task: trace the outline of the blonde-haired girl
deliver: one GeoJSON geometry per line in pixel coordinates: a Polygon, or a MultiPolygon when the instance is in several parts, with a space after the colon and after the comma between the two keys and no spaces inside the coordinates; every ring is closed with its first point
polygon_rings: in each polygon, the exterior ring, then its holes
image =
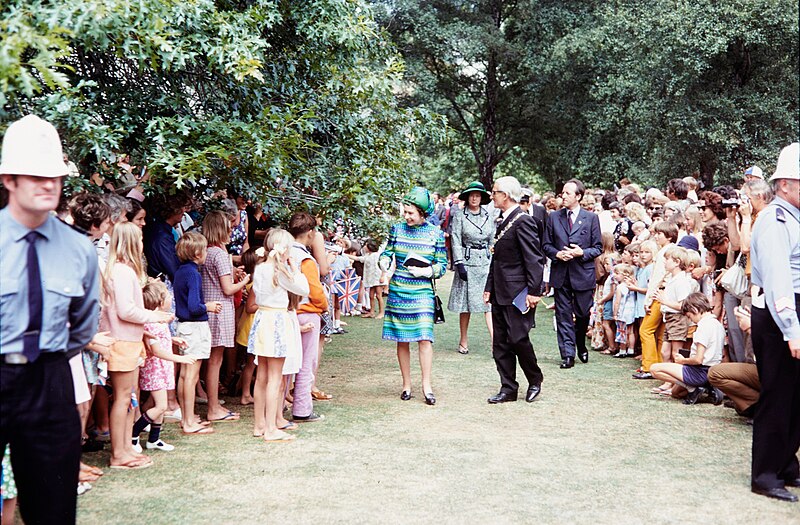
{"type": "Polygon", "coordinates": [[[116,341],[111,348],[108,359],[108,367],[113,387],[113,401],[110,417],[111,445],[110,468],[127,469],[136,469],[148,467],[153,463],[148,457],[135,452],[131,439],[133,422],[128,413],[137,380],[137,373],[140,360],[144,355],[143,337],[144,333],[144,323],[168,323],[174,319],[174,315],[168,312],[145,310],[143,301],[142,286],[146,278],[142,262],[142,234],[140,229],[132,223],[121,223],[114,228],[110,242],[108,262],[103,276],[102,289],[103,308],[101,318],[102,329],[107,330],[116,341]]]}
{"type": "Polygon", "coordinates": [[[207,258],[200,269],[203,295],[206,301],[216,301],[222,304],[221,313],[209,313],[208,320],[211,336],[211,353],[207,363],[206,378],[206,389],[208,397],[208,410],[207,417],[209,421],[235,421],[241,417],[238,413],[223,409],[219,401],[219,375],[225,349],[235,347],[235,310],[233,296],[245,287],[251,277],[247,275],[239,282],[234,284],[232,260],[226,249],[226,245],[230,239],[231,227],[227,215],[219,210],[208,214],[203,221],[202,232],[208,242],[207,258]]]}
{"type": "Polygon", "coordinates": [[[282,418],[282,394],[280,390],[285,361],[289,358],[295,362],[294,372],[300,368],[297,356],[303,352],[296,313],[289,311],[289,292],[302,296],[309,295],[309,285],[306,278],[290,260],[290,249],[295,239],[284,229],[272,229],[265,240],[266,260],[256,266],[252,289],[258,307],[248,341],[248,351],[257,357],[258,363],[254,397],[254,436],[263,436],[267,442],[286,442],[295,438],[283,430],[295,427],[282,418]]]}

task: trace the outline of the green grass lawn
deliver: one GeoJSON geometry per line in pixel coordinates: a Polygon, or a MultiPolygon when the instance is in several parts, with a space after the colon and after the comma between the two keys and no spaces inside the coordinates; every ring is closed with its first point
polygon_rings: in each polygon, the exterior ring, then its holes
{"type": "MultiPolygon", "coordinates": [[[[379,320],[347,318],[349,334],[336,336],[326,348],[317,384],[336,398],[315,404],[326,420],[300,427],[295,443],[269,444],[252,437],[252,408],[235,406],[236,398],[227,398],[229,407],[243,411],[242,422],[215,424],[215,435],[184,437],[174,423],[165,426],[164,438],[178,447],[171,453],[154,452],[155,466],[142,471],[120,472],[108,470],[92,491],[79,498],[79,523],[404,523],[707,523],[777,524],[800,523],[800,507],[750,494],[749,487],[751,429],[732,410],[706,404],[690,407],[648,393],[655,382],[629,379],[639,361],[614,359],[591,352],[590,362],[562,372],[550,312],[540,308],[532,339],[545,377],[541,396],[531,405],[522,401],[493,407],[485,401],[500,388],[483,319],[476,316],[470,329],[470,355],[457,354],[458,316],[447,312],[447,323],[436,327],[433,383],[438,405],[426,407],[421,394],[417,361],[413,361],[414,400],[400,402],[401,381],[393,344],[381,340],[379,320]]],[[[90,463],[107,466],[107,452],[89,455],[90,463]]],[[[446,305],[450,273],[438,290],[446,305]]]]}

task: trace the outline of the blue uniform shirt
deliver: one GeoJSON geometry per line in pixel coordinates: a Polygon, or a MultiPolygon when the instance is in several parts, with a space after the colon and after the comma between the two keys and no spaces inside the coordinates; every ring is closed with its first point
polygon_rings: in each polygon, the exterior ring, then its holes
{"type": "MultiPolygon", "coordinates": [[[[99,317],[99,296],[100,280],[98,272],[98,258],[94,247],[88,239],[53,216],[49,216],[45,223],[36,229],[43,237],[36,241],[43,290],[43,315],[39,343],[41,351],[48,352],[81,349],[92,340],[97,330],[99,317]]],[[[26,265],[28,244],[24,237],[30,230],[14,220],[7,209],[0,210],[0,354],[23,352],[23,335],[29,324],[28,274],[26,265]]]]}
{"type": "Polygon", "coordinates": [[[797,317],[794,294],[800,294],[800,210],[779,197],[776,198],[758,215],[752,235],[750,256],[752,272],[752,284],[761,287],[764,291],[766,305],[783,335],[785,340],[800,339],[800,322],[797,317]]]}

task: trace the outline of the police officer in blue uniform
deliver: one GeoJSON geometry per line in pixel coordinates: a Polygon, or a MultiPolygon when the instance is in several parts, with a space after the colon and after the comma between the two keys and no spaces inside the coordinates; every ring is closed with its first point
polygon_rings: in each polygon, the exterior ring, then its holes
{"type": "Polygon", "coordinates": [[[773,184],[775,198],[758,216],[752,235],[751,252],[753,293],[752,316],[752,339],[761,386],[760,398],[756,408],[753,425],[751,489],[755,493],[780,500],[796,502],[799,498],[785,487],[800,487],[800,473],[797,455],[800,441],[800,143],[795,143],[783,149],[779,157],[775,173],[770,180],[773,184]]]}
{"type": "Polygon", "coordinates": [[[72,376],[68,360],[90,342],[96,332],[99,313],[98,297],[100,284],[96,251],[87,238],[59,220],[52,213],[59,201],[63,178],[68,172],[57,131],[50,123],[30,115],[11,124],[4,135],[0,165],[0,178],[8,193],[8,204],[0,213],[0,454],[10,444],[12,466],[18,490],[20,512],[25,523],[74,523],[81,448],[81,424],[76,406],[72,376]]]}

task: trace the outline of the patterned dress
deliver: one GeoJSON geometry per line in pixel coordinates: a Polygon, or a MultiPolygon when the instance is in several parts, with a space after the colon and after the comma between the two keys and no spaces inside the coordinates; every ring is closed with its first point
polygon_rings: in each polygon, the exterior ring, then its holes
{"type": "Polygon", "coordinates": [[[241,255],[243,246],[248,237],[248,233],[245,226],[248,216],[246,210],[239,210],[240,218],[240,222],[231,232],[230,242],[227,246],[228,253],[232,255],[241,255]]]}
{"type": "Polygon", "coordinates": [[[221,277],[227,275],[232,276],[232,267],[230,255],[220,248],[212,245],[208,250],[206,262],[201,266],[200,271],[202,278],[202,287],[203,297],[206,302],[219,301],[222,305],[222,310],[220,314],[208,313],[209,325],[212,336],[211,347],[225,347],[230,348],[234,347],[235,329],[235,310],[233,296],[228,296],[223,293],[220,281],[221,277]]]}
{"type": "MultiPolygon", "coordinates": [[[[174,362],[154,356],[148,356],[140,372],[139,379],[139,388],[144,391],[172,390],[175,389],[175,381],[174,362]]],[[[172,350],[172,341],[168,325],[165,323],[145,323],[144,327],[146,331],[154,335],[160,348],[169,352],[172,350]]]]}
{"type": "Polygon", "coordinates": [[[383,339],[401,342],[434,341],[433,324],[434,297],[431,279],[414,277],[403,264],[408,254],[412,252],[430,261],[433,265],[433,277],[438,278],[445,274],[447,260],[443,232],[437,227],[426,222],[417,226],[409,226],[405,223],[396,224],[391,228],[387,245],[379,259],[390,261],[393,257],[397,266],[390,282],[382,334],[383,339]]]}
{"type": "Polygon", "coordinates": [[[483,293],[487,278],[491,261],[490,247],[494,238],[495,226],[486,207],[481,207],[478,213],[472,213],[466,207],[462,210],[454,211],[451,221],[451,241],[453,260],[453,264],[463,263],[467,271],[467,281],[462,280],[457,273],[454,277],[447,309],[453,312],[460,313],[482,313],[491,311],[490,305],[485,304],[483,300],[483,293]]]}

